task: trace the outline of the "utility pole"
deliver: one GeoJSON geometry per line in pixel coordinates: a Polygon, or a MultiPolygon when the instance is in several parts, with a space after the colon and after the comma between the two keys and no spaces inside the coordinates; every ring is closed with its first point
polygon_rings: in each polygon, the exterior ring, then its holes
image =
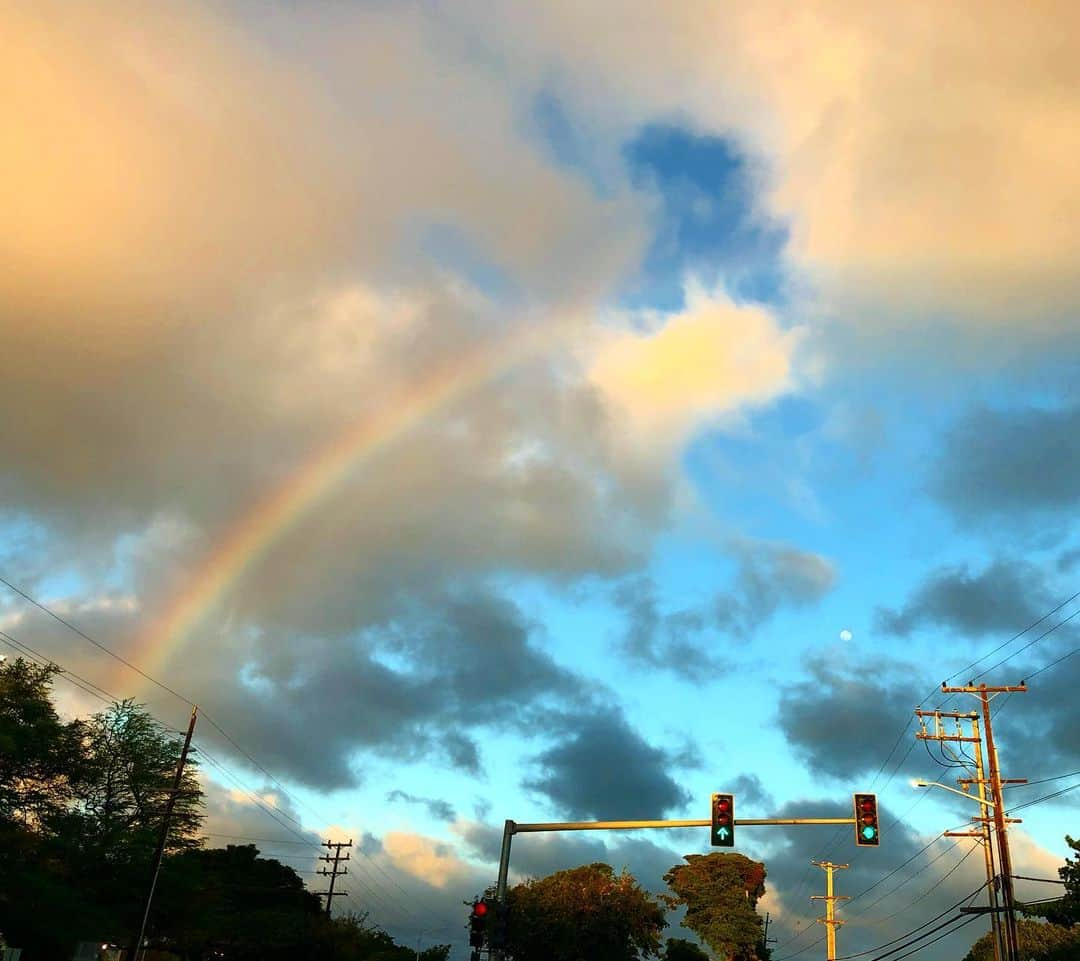
{"type": "Polygon", "coordinates": [[[768,950],[768,945],[771,943],[776,943],[777,939],[768,937],[768,932],[770,921],[770,914],[767,910],[764,922],[763,939],[762,943],[766,953],[768,950]]]}
{"type": "Polygon", "coordinates": [[[341,855],[342,848],[351,848],[353,843],[351,839],[346,842],[325,842],[321,844],[329,849],[334,849],[334,854],[320,855],[319,860],[332,864],[331,869],[322,868],[317,873],[330,878],[328,892],[316,892],[321,896],[326,896],[325,913],[329,919],[331,913],[332,897],[337,896],[347,896],[347,892],[334,890],[337,877],[348,873],[348,868],[338,868],[341,862],[350,860],[350,854],[341,855]]]}
{"type": "Polygon", "coordinates": [[[993,735],[990,705],[991,695],[1002,693],[1027,693],[1026,685],[990,687],[984,683],[977,686],[970,682],[967,686],[951,688],[942,683],[942,693],[969,693],[979,698],[983,718],[986,743],[992,810],[998,849],[998,860],[1001,870],[1001,889],[1004,902],[1004,933],[1005,953],[1007,961],[1019,961],[1019,947],[1010,852],[1008,843],[1007,824],[1017,820],[1007,818],[1005,814],[1001,775],[993,735]]]}
{"type": "MultiPolygon", "coordinates": [[[[966,713],[916,710],[915,714],[919,718],[921,730],[915,736],[924,741],[935,740],[939,742],[966,742],[973,743],[975,779],[960,778],[956,781],[966,792],[972,783],[977,785],[979,803],[984,810],[987,806],[986,781],[983,764],[982,741],[979,729],[979,715],[976,711],[966,713]],[[947,734],[942,722],[943,717],[956,720],[956,734],[947,734]],[[971,737],[963,735],[962,723],[966,719],[972,726],[971,737]],[[935,718],[934,733],[927,732],[925,717],[935,718]]],[[[1002,935],[998,901],[998,887],[999,883],[994,864],[993,841],[989,818],[983,809],[975,820],[980,824],[979,830],[964,832],[945,832],[945,837],[971,837],[979,840],[983,848],[990,914],[994,961],[1003,961],[1002,935]]]]}
{"type": "Polygon", "coordinates": [[[145,934],[158,878],[167,842],[171,819],[176,800],[180,793],[183,775],[197,719],[198,706],[193,705],[188,727],[174,776],[173,784],[164,810],[161,828],[153,860],[153,866],[146,903],[140,928],[138,934],[130,945],[128,955],[133,961],[137,961],[145,934]]]}
{"type": "Polygon", "coordinates": [[[845,923],[835,917],[835,902],[842,900],[849,900],[849,896],[835,896],[834,891],[833,871],[846,869],[850,866],[846,864],[839,865],[826,861],[822,862],[814,861],[811,862],[826,871],[826,896],[811,896],[811,900],[824,900],[826,904],[826,918],[814,920],[825,925],[827,934],[827,961],[836,961],[836,928],[845,923]]]}

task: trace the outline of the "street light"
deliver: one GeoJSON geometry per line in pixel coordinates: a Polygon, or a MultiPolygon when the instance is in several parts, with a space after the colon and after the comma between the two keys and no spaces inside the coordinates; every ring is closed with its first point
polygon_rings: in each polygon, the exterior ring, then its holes
{"type": "Polygon", "coordinates": [[[928,782],[924,780],[915,780],[911,782],[913,787],[927,788],[936,787],[992,808],[996,806],[992,801],[974,796],[968,793],[937,782],[928,782]]]}

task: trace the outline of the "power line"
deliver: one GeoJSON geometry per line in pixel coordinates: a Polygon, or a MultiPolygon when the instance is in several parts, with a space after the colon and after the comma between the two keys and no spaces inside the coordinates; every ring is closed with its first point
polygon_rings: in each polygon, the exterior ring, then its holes
{"type": "Polygon", "coordinates": [[[1077,783],[1063,789],[1033,800],[1025,802],[1010,809],[1009,813],[1011,814],[1016,812],[1047,801],[1055,799],[1080,787],[1080,782],[1077,783]]]}
{"type": "MultiPolygon", "coordinates": [[[[897,956],[893,961],[898,961],[922,950],[952,934],[969,924],[979,919],[979,915],[974,915],[959,924],[918,947],[897,956]]],[[[903,945],[882,955],[875,956],[868,961],[880,961],[898,951],[910,945],[903,945]]],[[[951,924],[963,917],[963,915],[958,915],[948,923],[951,924]]]]}
{"type": "MultiPolygon", "coordinates": [[[[976,680],[984,676],[1025,651],[1044,638],[1075,618],[1080,615],[1080,607],[1077,610],[1052,627],[1048,629],[1028,643],[992,666],[975,675],[976,680]]],[[[1041,673],[1054,664],[1052,664],[1035,673],[1041,673]]],[[[1064,657],[1053,663],[1059,663],[1064,657]]],[[[1064,655],[1067,657],[1072,655],[1064,655]]]]}
{"type": "Polygon", "coordinates": [[[1080,596],[1079,590],[1070,597],[1064,601],[1055,608],[992,650],[981,656],[970,664],[948,676],[945,681],[951,681],[964,674],[984,660],[1006,647],[1010,644],[1019,639],[1059,611],[1080,596]]]}
{"type": "Polygon", "coordinates": [[[177,698],[189,707],[194,707],[193,702],[162,682],[151,676],[89,635],[25,591],[0,576],[0,584],[2,584],[50,617],[70,630],[106,654],[129,668],[148,681],[177,698]]]}
{"type": "Polygon", "coordinates": [[[1010,784],[1004,785],[1004,789],[1009,789],[1024,788],[1054,781],[1060,780],[1071,777],[1080,776],[1080,771],[1034,780],[1029,780],[1022,784],[1010,784]]]}
{"type": "MultiPolygon", "coordinates": [[[[167,685],[153,677],[107,647],[25,591],[0,576],[0,583],[101,651],[129,668],[148,681],[174,696],[190,707],[195,703],[167,685]]],[[[284,785],[249,753],[243,748],[204,710],[200,715],[213,727],[238,751],[276,784],[286,798],[299,807],[306,807],[288,792],[284,785]]],[[[361,851],[374,867],[378,870],[408,898],[414,897],[407,892],[365,852],[361,851]]],[[[302,823],[284,812],[278,812],[301,828],[302,823]]]]}
{"type": "MultiPolygon", "coordinates": [[[[220,761],[199,747],[197,753],[223,775],[239,787],[253,802],[257,807],[284,829],[300,839],[288,843],[305,845],[316,851],[321,851],[320,847],[281,818],[284,818],[303,830],[303,825],[286,812],[268,805],[220,761]]],[[[56,662],[0,630],[0,641],[16,651],[29,653],[42,666],[52,665],[58,669],[62,678],[109,705],[120,702],[118,698],[84,678],[66,669],[56,662]]],[[[420,917],[405,905],[398,904],[395,900],[385,900],[359,878],[358,879],[368,894],[375,897],[383,906],[402,912],[400,917],[418,921],[420,917]]],[[[365,852],[361,849],[362,855],[402,892],[407,898],[411,896],[365,852]]],[[[182,733],[158,721],[163,729],[175,733],[182,733]]],[[[274,778],[259,765],[260,769],[278,783],[274,778]]],[[[214,722],[213,726],[224,734],[221,728],[214,722]]],[[[231,738],[227,739],[241,750],[231,738]]],[[[429,911],[430,916],[439,917],[434,913],[429,911]]],[[[0,583],[8,583],[0,577],[0,583]]],[[[273,839],[266,839],[266,843],[271,843],[273,839]]],[[[283,795],[290,796],[283,789],[283,795]]]]}
{"type": "Polygon", "coordinates": [[[972,893],[961,899],[934,917],[929,919],[922,924],[907,932],[882,944],[858,953],[839,957],[834,961],[851,961],[875,952],[909,938],[917,932],[939,920],[951,911],[955,910],[962,905],[976,897],[981,890],[986,887],[986,882],[977,888],[972,893]]]}

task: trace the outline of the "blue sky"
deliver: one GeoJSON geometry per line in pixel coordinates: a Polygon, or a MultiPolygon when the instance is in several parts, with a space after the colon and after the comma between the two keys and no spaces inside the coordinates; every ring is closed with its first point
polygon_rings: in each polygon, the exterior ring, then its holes
{"type": "MultiPolygon", "coordinates": [[[[464,958],[461,903],[493,882],[502,820],[705,816],[711,791],[735,790],[740,816],[836,814],[858,790],[879,790],[888,825],[880,850],[856,849],[842,832],[778,828],[740,833],[740,850],[765,860],[779,956],[815,957],[812,858],[850,859],[849,889],[906,884],[883,906],[851,905],[843,946],[862,951],[911,929],[981,883],[980,860],[933,838],[971,813],[943,793],[917,794],[912,777],[955,778],[913,741],[912,710],[945,702],[932,689],[1076,593],[1080,467],[1080,326],[1075,315],[1076,171],[1063,139],[1080,84],[1055,51],[1070,11],[1013,11],[988,18],[986,63],[961,56],[969,33],[963,13],[928,8],[935,44],[904,13],[873,4],[857,21],[822,2],[780,31],[778,6],[608,4],[464,5],[282,4],[258,18],[242,3],[162,4],[129,33],[127,3],[116,0],[50,19],[48,5],[2,15],[22,42],[4,70],[17,70],[16,143],[0,167],[16,195],[0,292],[0,348],[16,361],[1,384],[0,572],[123,657],[205,568],[229,530],[357,424],[396,425],[261,549],[174,645],[158,679],[199,703],[244,751],[203,725],[211,836],[274,837],[300,868],[326,836],[364,838],[353,902],[407,942],[449,940],[464,958]],[[479,348],[485,360],[459,391],[407,410],[432,373],[469,364],[479,348]]],[[[1001,758],[1010,775],[1045,779],[1080,769],[1080,715],[1070,694],[1080,659],[1065,658],[1001,708],[1001,758]]],[[[704,834],[528,837],[515,842],[518,877],[605,858],[653,887],[682,854],[707,849],[704,834]]],[[[9,594],[0,596],[3,630],[113,693],[142,698],[164,722],[178,726],[188,709],[9,594]]],[[[1076,826],[1074,794],[1029,808],[1013,834],[1020,873],[1052,875],[1076,826]]],[[[1077,648],[1076,601],[978,666],[1011,657],[983,680],[1011,684],[1077,648]]],[[[930,961],[967,949],[971,927],[924,952],[930,961]]],[[[99,706],[61,683],[67,712],[99,706]]],[[[1015,790],[1032,800],[1069,779],[1015,790]]]]}

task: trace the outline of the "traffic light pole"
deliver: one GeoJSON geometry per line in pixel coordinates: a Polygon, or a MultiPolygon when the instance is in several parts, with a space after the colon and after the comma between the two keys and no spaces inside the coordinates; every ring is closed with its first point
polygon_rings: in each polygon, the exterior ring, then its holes
{"type": "MultiPolygon", "coordinates": [[[[512,839],[517,834],[567,831],[665,829],[696,827],[711,827],[712,820],[639,820],[519,823],[507,818],[504,827],[496,892],[496,897],[500,904],[505,904],[512,839]]],[[[736,818],[733,823],[737,826],[785,825],[822,825],[855,824],[855,817],[839,818],[736,818]]],[[[502,950],[493,948],[490,953],[491,961],[502,961],[502,950]]]]}

